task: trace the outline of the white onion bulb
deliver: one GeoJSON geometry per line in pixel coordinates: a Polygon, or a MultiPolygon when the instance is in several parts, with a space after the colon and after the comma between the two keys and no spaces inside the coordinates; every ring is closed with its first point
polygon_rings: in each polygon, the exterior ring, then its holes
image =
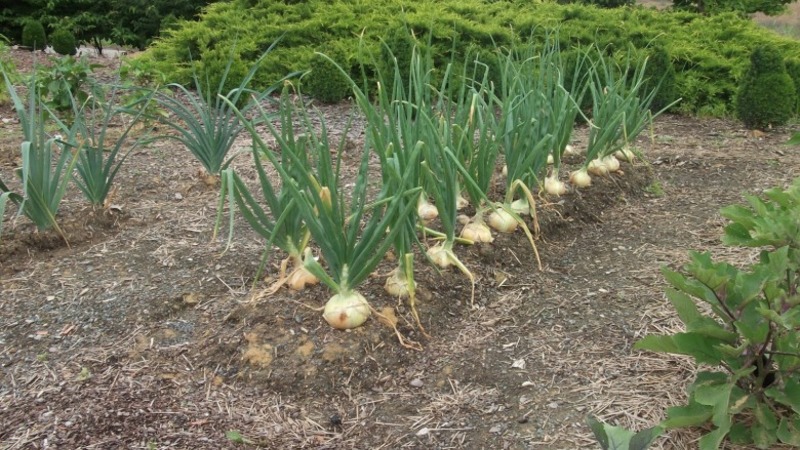
{"type": "Polygon", "coordinates": [[[451,264],[451,260],[447,252],[441,244],[430,248],[426,252],[428,256],[434,264],[443,269],[449,267],[451,264]]]}
{"type": "Polygon", "coordinates": [[[545,178],[544,188],[546,193],[550,195],[557,196],[564,195],[567,191],[566,184],[560,181],[556,175],[552,175],[545,178]]]}
{"type": "Polygon", "coordinates": [[[625,146],[620,150],[616,151],[614,155],[618,160],[627,162],[632,163],[635,158],[635,154],[631,151],[629,147],[625,146]]]}
{"type": "Polygon", "coordinates": [[[469,223],[462,229],[461,236],[462,238],[470,240],[474,242],[484,242],[488,243],[493,242],[493,239],[490,228],[481,220],[479,221],[474,221],[469,223]]]}
{"type": "Polygon", "coordinates": [[[511,203],[511,209],[516,213],[520,215],[525,215],[529,214],[530,210],[530,206],[526,198],[521,198],[516,200],[511,203]]]}
{"type": "Polygon", "coordinates": [[[588,169],[587,169],[590,174],[600,176],[604,176],[608,174],[609,170],[602,159],[603,158],[598,158],[589,162],[588,169]]]}
{"type": "Polygon", "coordinates": [[[418,206],[417,212],[420,219],[423,223],[427,223],[437,218],[438,216],[438,210],[435,206],[430,203],[423,197],[421,197],[418,206]]]}
{"type": "Polygon", "coordinates": [[[498,209],[491,213],[488,219],[488,224],[494,229],[499,232],[506,233],[511,233],[515,231],[518,225],[516,219],[506,211],[501,209],[498,209]]]}
{"type": "Polygon", "coordinates": [[[603,158],[603,162],[607,168],[609,172],[615,172],[619,170],[620,166],[619,160],[615,157],[613,155],[609,155],[603,158]]]}
{"type": "Polygon", "coordinates": [[[400,271],[396,268],[387,279],[384,285],[386,292],[395,297],[408,297],[410,292],[409,288],[410,283],[408,279],[400,276],[400,271]]]}
{"type": "Polygon", "coordinates": [[[360,294],[355,292],[337,294],[330,298],[326,304],[323,313],[323,317],[332,328],[341,329],[350,329],[355,328],[363,324],[370,315],[371,311],[367,300],[360,294]]]}
{"type": "Polygon", "coordinates": [[[587,187],[591,185],[591,178],[586,169],[579,169],[571,173],[569,179],[571,184],[579,188],[583,188],[587,187]]]}

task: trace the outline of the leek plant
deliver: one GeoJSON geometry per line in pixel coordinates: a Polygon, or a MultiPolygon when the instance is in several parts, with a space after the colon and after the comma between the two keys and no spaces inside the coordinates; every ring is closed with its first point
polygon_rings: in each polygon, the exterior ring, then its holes
{"type": "MultiPolygon", "coordinates": [[[[268,210],[264,209],[233,169],[229,168],[222,171],[220,191],[220,201],[214,233],[215,237],[221,220],[223,202],[228,198],[230,219],[228,243],[232,238],[234,212],[237,206],[250,227],[268,241],[256,278],[256,283],[264,267],[270,248],[274,244],[289,256],[281,262],[279,278],[266,293],[271,294],[285,284],[294,290],[301,290],[307,285],[316,284],[320,281],[305,268],[304,258],[310,257],[306,251],[310,238],[310,234],[291,194],[290,183],[281,183],[280,188],[276,188],[268,176],[262,162],[262,153],[259,145],[253,145],[253,155],[262,195],[268,210]]],[[[280,131],[282,139],[297,149],[297,156],[304,167],[308,167],[306,147],[308,140],[303,136],[295,135],[288,84],[281,95],[280,131]]],[[[280,159],[281,168],[294,179],[302,176],[294,159],[286,157],[280,159]]]]}
{"type": "MultiPolygon", "coordinates": [[[[247,121],[240,110],[228,99],[224,99],[234,111],[251,135],[258,150],[268,158],[289,188],[292,197],[312,237],[319,247],[327,267],[327,272],[315,258],[305,258],[304,266],[335,293],[325,305],[323,316],[332,327],[343,329],[360,326],[371,313],[369,303],[356,289],[373,271],[381,261],[400,229],[391,225],[404,221],[415,205],[404,199],[419,193],[419,188],[403,192],[390,192],[384,185],[375,202],[368,204],[367,194],[370,148],[365,145],[352,193],[341,190],[340,173],[342,151],[333,159],[325,121],[322,117],[317,118],[322,130],[317,131],[302,103],[297,107],[292,104],[284,105],[294,117],[299,116],[300,126],[304,133],[304,139],[287,140],[271,121],[265,121],[280,149],[282,158],[290,158],[297,169],[296,175],[288,172],[257,131],[252,121],[247,121]]],[[[262,119],[268,119],[267,113],[258,105],[262,119]]]]}
{"type": "Polygon", "coordinates": [[[9,200],[18,205],[22,202],[22,197],[18,194],[11,192],[9,188],[0,180],[0,238],[2,237],[3,225],[3,218],[5,211],[6,205],[9,200]]]}
{"type": "MultiPolygon", "coordinates": [[[[77,155],[63,148],[55,152],[56,138],[48,136],[45,129],[45,114],[51,115],[59,130],[67,134],[71,131],[66,125],[52,114],[43,103],[38,92],[35,72],[29,79],[27,97],[27,105],[18,95],[7,74],[3,72],[4,80],[18,115],[23,130],[24,140],[21,145],[22,167],[16,171],[22,182],[23,193],[21,197],[6,195],[7,199],[18,200],[19,214],[24,214],[41,230],[53,228],[69,246],[68,240],[56,219],[57,212],[67,188],[72,170],[77,160],[77,155]]],[[[8,191],[5,186],[1,186],[4,192],[8,191]]]]}
{"type": "Polygon", "coordinates": [[[202,83],[195,69],[192,75],[195,92],[178,83],[168,84],[167,88],[178,91],[181,95],[168,95],[159,92],[155,97],[157,104],[176,118],[154,117],[178,134],[162,136],[168,139],[173,139],[183,144],[201,163],[209,175],[218,176],[222,170],[228,166],[232,157],[228,156],[235,140],[242,130],[243,125],[231,105],[238,106],[244,103],[239,110],[245,115],[259,101],[269,96],[275,90],[274,86],[258,94],[246,88],[262,63],[279,41],[275,41],[256,61],[237,87],[226,93],[224,89],[234,60],[233,49],[215,91],[206,75],[206,81],[202,83]]]}
{"type": "Polygon", "coordinates": [[[129,154],[143,142],[139,139],[135,141],[126,152],[120,153],[127,142],[130,134],[145,112],[154,94],[152,90],[143,100],[142,104],[133,110],[133,119],[127,122],[120,136],[110,138],[108,131],[115,119],[131,112],[131,108],[119,108],[115,106],[119,88],[113,86],[107,101],[91,95],[83,105],[77,105],[73,97],[74,122],[72,134],[77,138],[71,142],[64,142],[64,146],[76,146],[78,157],[76,165],[77,174],[74,178],[76,184],[94,208],[102,206],[108,208],[114,180],[121,166],[129,154]]]}

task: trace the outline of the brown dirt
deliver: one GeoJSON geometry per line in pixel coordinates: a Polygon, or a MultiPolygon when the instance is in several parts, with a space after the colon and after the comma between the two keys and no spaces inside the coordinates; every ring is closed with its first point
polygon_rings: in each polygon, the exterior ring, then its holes
{"type": "MultiPolygon", "coordinates": [[[[716,256],[744,263],[754,255],[719,246],[723,224],[718,208],[773,186],[786,186],[800,171],[800,152],[784,145],[789,129],[754,136],[732,121],[666,116],[656,122],[652,138],[639,140],[647,162],[623,167],[624,173],[597,180],[594,186],[539,206],[542,233],[537,243],[545,269],[539,272],[523,234],[501,235],[492,246],[457,247],[458,255],[477,277],[476,309],[468,308],[470,285],[458,272],[437,273],[417,258],[418,309],[430,339],[418,332],[407,307],[384,293],[380,276],[368,281],[362,291],[376,309],[395,313],[403,338],[421,343],[422,352],[402,347],[391,329],[374,319],[352,332],[334,331],[308,306],[321,307],[329,293],[320,285],[298,294],[284,290],[253,305],[250,288],[265,243],[240,222],[227,252],[224,240],[211,240],[218,193],[197,178],[198,165],[187,151],[171,142],[159,142],[132,154],[121,171],[112,213],[91,213],[75,188],[70,191],[60,212],[71,247],[49,232],[38,233],[23,219],[12,221],[8,212],[0,250],[0,438],[3,448],[272,448],[568,449],[596,448],[584,419],[589,414],[637,429],[658,423],[666,406],[680,403],[695,367],[684,359],[631,351],[632,343],[647,333],[677,328],[677,319],[664,300],[660,265],[684,263],[689,250],[711,250],[716,256]],[[247,440],[238,445],[225,436],[233,429],[247,440]]],[[[0,177],[10,180],[19,143],[18,131],[12,123],[0,126],[0,177]]],[[[672,432],[659,440],[656,448],[694,449],[698,433],[672,432]]],[[[347,105],[321,107],[331,124],[341,124],[347,105]]],[[[358,143],[361,130],[356,126],[350,138],[358,143]]],[[[0,117],[11,117],[7,106],[0,117]]],[[[246,169],[246,157],[236,163],[246,169]]],[[[576,135],[578,147],[585,130],[576,135]]]]}

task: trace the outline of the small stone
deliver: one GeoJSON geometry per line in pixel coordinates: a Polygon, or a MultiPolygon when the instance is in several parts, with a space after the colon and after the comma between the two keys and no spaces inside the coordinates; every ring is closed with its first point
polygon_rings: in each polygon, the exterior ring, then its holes
{"type": "Polygon", "coordinates": [[[414,378],[416,379],[411,380],[409,384],[413,387],[419,388],[423,386],[423,384],[424,384],[422,380],[418,378],[414,378]]]}
{"type": "Polygon", "coordinates": [[[557,402],[552,402],[547,405],[547,407],[553,409],[557,409],[559,406],[557,402]]]}
{"type": "Polygon", "coordinates": [[[181,200],[183,199],[183,195],[180,193],[175,193],[174,198],[177,200],[181,200]]]}
{"type": "Polygon", "coordinates": [[[521,424],[525,424],[529,422],[529,421],[528,417],[524,416],[523,416],[519,418],[518,417],[517,422],[521,424]]]}
{"type": "Polygon", "coordinates": [[[489,431],[490,433],[497,434],[501,433],[503,428],[501,425],[496,425],[492,427],[491,427],[489,431]]]}
{"type": "Polygon", "coordinates": [[[430,431],[427,427],[423,427],[423,428],[419,430],[416,434],[416,436],[424,436],[428,435],[430,431]]]}

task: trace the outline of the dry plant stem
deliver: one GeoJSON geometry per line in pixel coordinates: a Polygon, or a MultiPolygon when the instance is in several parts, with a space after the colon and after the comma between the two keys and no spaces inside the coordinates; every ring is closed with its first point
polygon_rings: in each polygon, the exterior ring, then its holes
{"type": "MultiPolygon", "coordinates": [[[[512,183],[512,188],[509,192],[512,197],[516,189],[522,190],[528,201],[530,206],[530,213],[533,220],[534,234],[538,236],[540,229],[537,216],[535,199],[530,191],[521,180],[517,180],[512,183]]],[[[538,250],[533,236],[524,221],[520,220],[519,222],[529,241],[536,257],[538,269],[542,272],[543,268],[538,250]]],[[[498,207],[509,210],[511,209],[503,205],[498,205],[498,207]]]]}
{"type": "Polygon", "coordinates": [[[371,311],[377,318],[381,323],[386,325],[393,329],[400,345],[406,348],[418,351],[422,351],[423,349],[422,345],[416,341],[408,340],[400,333],[396,326],[396,322],[378,312],[376,309],[370,306],[371,311]]]}
{"type": "Polygon", "coordinates": [[[418,312],[416,308],[416,297],[415,293],[416,289],[416,285],[414,281],[413,272],[414,253],[409,253],[404,256],[405,263],[403,267],[405,272],[406,279],[408,280],[408,294],[409,306],[413,316],[421,332],[426,338],[430,339],[430,335],[426,331],[421,323],[418,312]]]}
{"type": "MultiPolygon", "coordinates": [[[[436,253],[444,254],[445,259],[444,263],[450,263],[457,267],[462,273],[468,277],[471,283],[471,288],[470,307],[474,310],[474,302],[476,281],[474,276],[455,254],[452,249],[452,243],[445,242],[429,250],[429,258],[432,249],[436,253]],[[442,247],[438,249],[437,247],[442,247]]],[[[450,264],[441,264],[440,268],[445,268],[450,264]]]]}

